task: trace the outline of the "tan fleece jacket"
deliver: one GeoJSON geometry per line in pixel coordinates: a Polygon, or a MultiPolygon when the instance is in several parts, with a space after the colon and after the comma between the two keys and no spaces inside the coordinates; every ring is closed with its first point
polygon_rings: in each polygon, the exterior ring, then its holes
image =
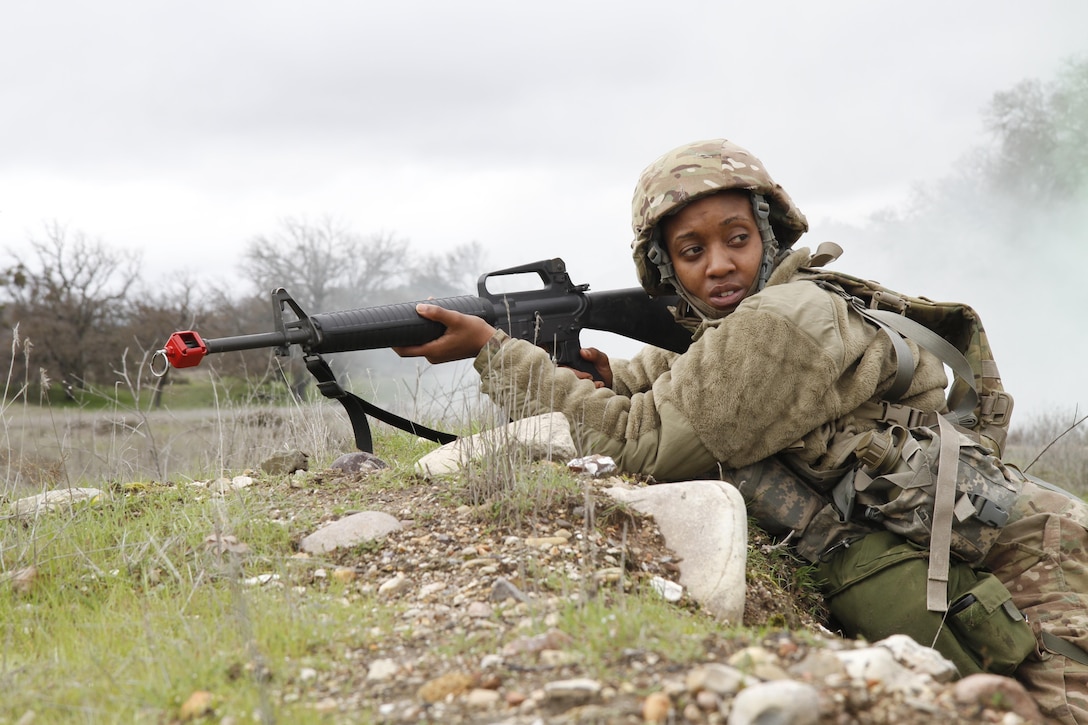
{"type": "MultiPolygon", "coordinates": [[[[743,301],[730,316],[706,324],[686,353],[679,355],[648,346],[630,361],[613,360],[614,388],[601,390],[565,369],[555,367],[543,349],[498,333],[474,361],[485,392],[515,419],[558,410],[572,421],[572,433],[582,452],[610,455],[624,471],[649,475],[662,482],[702,475],[718,466],[736,469],[788,448],[815,468],[831,467],[824,454],[837,437],[851,436],[871,425],[850,415],[863,403],[878,396],[890,386],[896,368],[887,336],[850,309],[843,299],[794,274],[810,257],[804,248],[790,255],[775,271],[765,289],[743,301]]],[[[940,410],[944,403],[945,372],[940,362],[908,341],[914,353],[917,372],[903,403],[927,410],[940,410]]]]}

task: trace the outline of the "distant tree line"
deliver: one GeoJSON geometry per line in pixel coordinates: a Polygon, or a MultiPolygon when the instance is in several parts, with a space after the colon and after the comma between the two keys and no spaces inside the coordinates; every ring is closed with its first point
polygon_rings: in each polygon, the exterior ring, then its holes
{"type": "MultiPolygon", "coordinates": [[[[9,399],[23,393],[35,403],[46,390],[75,400],[88,388],[109,389],[118,384],[160,390],[162,381],[149,376],[149,358],[176,329],[195,329],[208,338],[273,330],[271,289],[284,286],[307,313],[371,306],[426,297],[473,293],[483,263],[481,247],[475,242],[458,245],[442,253],[419,253],[406,241],[389,234],[361,235],[328,217],[317,221],[289,218],[281,221],[274,234],[254,236],[245,245],[240,269],[247,291],[233,295],[218,289],[205,289],[185,276],[158,285],[141,278],[139,253],[121,250],[55,222],[45,223],[41,235],[29,239],[29,254],[7,249],[0,285],[0,341],[11,353],[5,396],[9,399]]],[[[204,364],[224,376],[244,376],[247,380],[283,382],[301,395],[308,377],[298,360],[274,360],[269,350],[210,357],[204,364]]]]}

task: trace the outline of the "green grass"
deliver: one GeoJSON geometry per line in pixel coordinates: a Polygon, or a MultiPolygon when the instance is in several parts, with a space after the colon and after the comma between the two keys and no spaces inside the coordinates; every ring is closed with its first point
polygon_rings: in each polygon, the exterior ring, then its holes
{"type": "Polygon", "coordinates": [[[37,571],[32,583],[22,592],[10,582],[0,588],[0,692],[0,722],[10,722],[33,710],[39,722],[122,722],[170,720],[190,693],[201,689],[216,693],[215,713],[243,718],[268,706],[272,682],[279,693],[274,710],[285,722],[313,718],[312,703],[290,704],[281,694],[302,668],[345,659],[350,648],[366,647],[374,628],[388,629],[398,608],[356,591],[347,607],[342,586],[310,587],[315,562],[293,560],[295,523],[269,518],[274,500],[242,491],[225,498],[213,497],[203,488],[157,486],[135,493],[123,493],[32,520],[5,523],[0,572],[37,571]],[[246,555],[217,551],[207,538],[231,535],[250,549],[246,555]],[[244,583],[259,574],[274,574],[279,579],[264,586],[244,583]]]}

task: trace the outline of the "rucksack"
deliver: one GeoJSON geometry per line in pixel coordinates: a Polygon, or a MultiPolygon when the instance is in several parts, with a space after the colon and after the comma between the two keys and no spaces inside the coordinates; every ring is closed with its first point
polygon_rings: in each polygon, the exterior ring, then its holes
{"type": "Polygon", "coordinates": [[[927,607],[933,611],[946,611],[950,556],[974,566],[980,565],[1004,526],[1019,493],[1021,478],[1001,462],[1014,400],[1004,389],[980,316],[967,304],[936,302],[924,297],[905,296],[876,282],[820,268],[841,254],[839,246],[826,242],[799,273],[847,301],[855,311],[889,335],[896,358],[897,372],[889,390],[878,400],[866,404],[854,414],[880,423],[877,429],[857,443],[856,462],[828,491],[843,523],[859,515],[930,550],[927,607]],[[939,358],[954,373],[944,412],[922,411],[897,402],[909,388],[916,367],[907,338],[939,358]]]}
{"type": "MultiPolygon", "coordinates": [[[[956,302],[937,302],[927,298],[905,295],[875,282],[836,271],[822,269],[823,265],[837,258],[843,251],[835,243],[826,242],[821,244],[807,266],[800,269],[801,274],[848,299],[857,311],[876,324],[911,339],[937,356],[955,374],[947,399],[949,421],[997,456],[1003,455],[1013,408],[1013,397],[1004,389],[989,341],[978,313],[968,305],[956,302]]],[[[896,350],[903,377],[894,384],[885,401],[890,406],[886,420],[910,427],[912,421],[908,413],[896,409],[896,399],[906,392],[914,366],[903,360],[902,340],[897,335],[890,335],[896,350]]],[[[936,419],[929,419],[928,425],[936,425],[936,419]]]]}

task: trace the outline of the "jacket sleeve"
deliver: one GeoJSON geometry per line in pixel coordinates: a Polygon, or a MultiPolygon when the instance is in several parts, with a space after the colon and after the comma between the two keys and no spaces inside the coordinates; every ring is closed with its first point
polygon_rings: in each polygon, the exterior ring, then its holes
{"type": "MultiPolygon", "coordinates": [[[[552,364],[546,353],[527,342],[494,338],[475,360],[484,392],[515,418],[558,410],[571,420],[573,435],[584,451],[611,455],[623,470],[651,475],[660,480],[676,480],[709,471],[717,462],[728,468],[738,468],[783,450],[813,430],[852,411],[889,383],[895,368],[885,339],[837,298],[807,281],[772,286],[745,300],[730,316],[716,322],[654,379],[650,388],[636,392],[602,389],[552,364]]],[[[621,387],[629,389],[631,368],[625,365],[621,387]]]]}
{"type": "Polygon", "coordinates": [[[640,350],[631,360],[611,360],[613,379],[612,390],[621,395],[628,395],[649,390],[655,380],[668,370],[679,355],[650,345],[640,350]]]}
{"type": "Polygon", "coordinates": [[[715,466],[715,459],[700,441],[684,417],[671,406],[657,407],[646,365],[661,364],[674,353],[657,350],[645,361],[622,361],[629,376],[622,377],[645,390],[628,394],[605,388],[596,388],[591,381],[580,379],[568,369],[556,367],[544,350],[525,341],[512,339],[499,330],[473,363],[482,380],[482,390],[515,419],[556,411],[563,412],[571,422],[572,436],[581,454],[594,453],[611,456],[621,470],[648,475],[662,481],[688,478],[707,472],[715,466]]]}

